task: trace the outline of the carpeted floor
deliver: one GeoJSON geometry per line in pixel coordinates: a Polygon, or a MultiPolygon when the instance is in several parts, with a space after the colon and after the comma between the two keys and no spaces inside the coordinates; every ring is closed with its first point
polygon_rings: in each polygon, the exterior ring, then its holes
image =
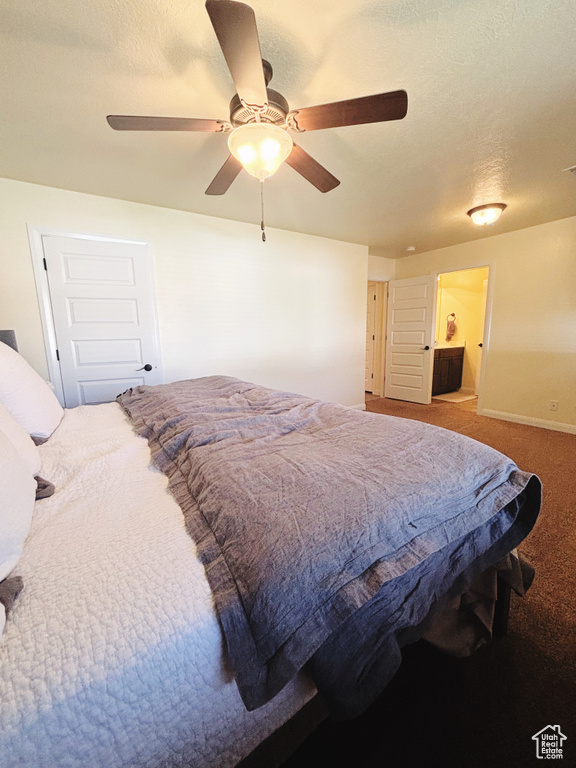
{"type": "Polygon", "coordinates": [[[403,665],[384,693],[361,718],[345,723],[326,721],[304,743],[282,768],[432,768],[507,768],[537,765],[536,743],[531,737],[548,725],[559,725],[565,737],[563,758],[555,763],[576,767],[576,436],[477,416],[475,401],[459,404],[436,401],[427,406],[367,397],[368,411],[418,419],[460,432],[489,445],[513,458],[520,468],[540,475],[544,489],[543,509],[534,530],[520,548],[537,569],[533,586],[524,598],[513,596],[508,634],[465,660],[448,657],[422,642],[405,650],[403,665]]]}

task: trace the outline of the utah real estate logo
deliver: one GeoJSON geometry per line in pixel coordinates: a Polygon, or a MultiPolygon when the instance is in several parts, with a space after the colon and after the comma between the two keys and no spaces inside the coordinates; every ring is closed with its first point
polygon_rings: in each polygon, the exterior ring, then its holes
{"type": "Polygon", "coordinates": [[[563,759],[563,743],[567,738],[561,731],[559,725],[548,725],[533,736],[532,739],[536,741],[536,755],[538,759],[563,759]]]}

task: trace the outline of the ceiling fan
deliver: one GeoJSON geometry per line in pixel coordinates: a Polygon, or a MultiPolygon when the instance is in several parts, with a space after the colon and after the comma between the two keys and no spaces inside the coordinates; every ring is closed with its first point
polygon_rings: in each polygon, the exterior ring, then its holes
{"type": "Polygon", "coordinates": [[[204,193],[211,195],[221,195],[226,192],[243,167],[261,181],[273,174],[284,161],[322,192],[327,192],[339,185],[340,181],[293,141],[287,129],[298,133],[329,128],[402,119],[407,113],[407,93],[401,90],[293,110],[281,94],[267,87],[272,77],[272,65],[262,59],[254,10],[249,6],[235,0],[207,0],[206,8],[225,58],[237,92],[230,102],[230,120],[165,117],[110,115],[106,119],[114,130],[229,132],[228,144],[231,153],[204,193]]]}

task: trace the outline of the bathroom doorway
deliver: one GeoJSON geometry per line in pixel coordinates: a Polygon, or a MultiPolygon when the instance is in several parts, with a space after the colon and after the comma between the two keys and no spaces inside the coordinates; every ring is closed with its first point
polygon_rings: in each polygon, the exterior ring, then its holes
{"type": "Polygon", "coordinates": [[[438,274],[438,284],[432,398],[458,403],[470,401],[470,406],[475,407],[480,392],[483,343],[484,343],[489,273],[489,267],[481,267],[438,274]]]}

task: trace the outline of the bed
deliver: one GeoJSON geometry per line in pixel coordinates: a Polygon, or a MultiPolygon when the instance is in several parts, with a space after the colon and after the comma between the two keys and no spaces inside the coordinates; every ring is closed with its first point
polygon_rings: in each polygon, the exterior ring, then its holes
{"type": "MultiPolygon", "coordinates": [[[[31,471],[53,485],[54,493],[36,501],[25,540],[6,580],[20,578],[25,586],[9,611],[0,643],[0,766],[44,766],[232,768],[319,698],[336,717],[353,717],[368,706],[398,668],[401,646],[438,630],[433,621],[522,541],[535,523],[540,503],[539,481],[490,448],[437,428],[346,408],[220,376],[130,390],[113,403],[60,411],[25,362],[0,349],[7,362],[0,374],[0,401],[26,432],[44,441],[37,449],[41,464],[31,471]],[[36,422],[51,413],[43,433],[29,416],[39,402],[36,422]]],[[[2,482],[11,483],[18,472],[6,472],[6,458],[18,463],[6,447],[2,482]]]]}

